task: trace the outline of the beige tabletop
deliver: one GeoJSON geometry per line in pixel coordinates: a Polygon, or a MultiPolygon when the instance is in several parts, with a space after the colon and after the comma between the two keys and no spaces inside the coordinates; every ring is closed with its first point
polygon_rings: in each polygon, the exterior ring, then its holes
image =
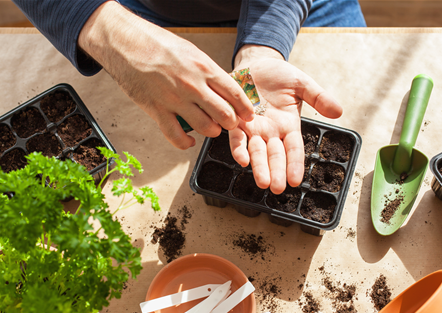
{"type": "MultiPolygon", "coordinates": [[[[373,228],[370,215],[370,196],[376,150],[385,145],[398,142],[406,105],[406,96],[414,76],[423,72],[433,78],[435,84],[416,146],[430,158],[442,151],[442,112],[439,102],[442,97],[442,33],[441,29],[303,29],[298,38],[290,58],[290,62],[313,77],[319,84],[334,95],[344,108],[344,115],[338,120],[326,120],[305,104],[301,115],[357,131],[362,137],[362,147],[339,227],[320,238],[302,232],[298,223],[285,228],[271,223],[265,213],[252,219],[241,215],[230,205],[222,209],[206,205],[201,196],[193,193],[189,186],[189,179],[204,138],[192,132],[197,140],[196,146],[186,151],[175,150],[165,139],[154,122],[123,94],[112,79],[103,71],[92,77],[83,77],[75,69],[44,37],[34,30],[0,30],[0,114],[5,113],[34,96],[59,83],[71,84],[87,106],[119,153],[126,151],[135,155],[143,164],[145,172],[134,177],[134,186],[151,186],[159,196],[162,211],[154,213],[147,204],[135,206],[117,214],[127,232],[131,235],[134,245],[141,249],[144,270],[136,280],[129,280],[120,300],[115,299],[101,312],[141,312],[139,305],[144,300],[151,281],[166,262],[163,251],[151,241],[155,227],[161,227],[167,214],[183,219],[183,208],[187,207],[191,214],[184,231],[185,243],[182,254],[209,253],[221,256],[236,264],[254,282],[258,312],[286,313],[302,311],[306,291],[321,303],[321,312],[335,312],[332,297],[324,285],[323,279],[328,276],[335,286],[356,285],[354,303],[357,312],[377,312],[368,293],[378,276],[385,275],[394,297],[415,281],[442,268],[442,250],[440,244],[442,236],[442,201],[436,198],[430,186],[433,175],[429,169],[410,218],[399,231],[388,237],[379,236],[373,228]],[[241,234],[261,236],[267,251],[258,256],[252,256],[232,243],[241,234]],[[278,287],[272,292],[266,289],[266,283],[278,287]]],[[[180,29],[176,33],[193,42],[210,56],[227,71],[231,71],[230,64],[236,34],[229,29],[220,34],[201,29],[198,33],[180,29]]],[[[111,209],[115,207],[117,200],[111,197],[108,183],[105,190],[111,209]]]]}

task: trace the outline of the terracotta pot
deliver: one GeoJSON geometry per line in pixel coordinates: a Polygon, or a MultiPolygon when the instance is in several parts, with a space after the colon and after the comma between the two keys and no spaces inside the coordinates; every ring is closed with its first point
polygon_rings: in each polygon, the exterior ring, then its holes
{"type": "MultiPolygon", "coordinates": [[[[208,284],[222,284],[232,279],[231,291],[234,292],[249,280],[239,268],[229,261],[220,257],[215,255],[196,253],[181,257],[173,261],[160,270],[152,282],[148,290],[146,297],[146,301],[208,284]]],[[[252,293],[229,313],[256,313],[256,307],[254,293],[252,293]]],[[[205,299],[203,298],[179,305],[178,306],[156,311],[156,313],[184,313],[205,299]]]]}
{"type": "Polygon", "coordinates": [[[380,313],[438,313],[442,311],[442,270],[440,270],[428,275],[420,280],[416,282],[391,301],[388,305],[381,310],[380,313]]]}

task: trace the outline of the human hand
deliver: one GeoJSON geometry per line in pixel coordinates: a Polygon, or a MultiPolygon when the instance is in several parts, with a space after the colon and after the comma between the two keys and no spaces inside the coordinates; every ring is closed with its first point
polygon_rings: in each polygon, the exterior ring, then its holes
{"type": "Polygon", "coordinates": [[[215,137],[219,135],[222,127],[229,130],[236,128],[240,120],[250,121],[254,118],[252,105],[236,82],[212,60],[204,53],[191,43],[129,12],[116,2],[108,1],[99,7],[88,20],[82,30],[78,42],[80,47],[104,67],[130,99],[138,105],[156,121],[166,138],[175,146],[181,149],[187,149],[195,144],[195,139],[183,131],[176,117],[178,115],[184,118],[196,132],[208,137],[215,137]]]}
{"type": "Polygon", "coordinates": [[[332,118],[338,118],[342,113],[342,109],[333,97],[322,88],[310,77],[294,66],[285,61],[272,58],[262,58],[248,65],[261,101],[266,107],[264,115],[256,115],[254,120],[250,122],[240,122],[239,127],[229,132],[230,144],[233,157],[243,167],[247,166],[250,161],[257,186],[263,189],[269,188],[273,193],[280,194],[285,190],[287,181],[292,187],[298,186],[302,181],[304,172],[304,146],[301,131],[300,114],[303,101],[309,104],[325,117],[332,118]]]}

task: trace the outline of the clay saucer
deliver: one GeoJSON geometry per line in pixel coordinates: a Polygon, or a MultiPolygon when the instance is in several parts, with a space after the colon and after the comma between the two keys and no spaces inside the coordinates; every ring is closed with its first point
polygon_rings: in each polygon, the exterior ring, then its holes
{"type": "Polygon", "coordinates": [[[442,269],[427,276],[416,282],[405,290],[380,311],[380,313],[439,313],[442,309],[442,269]]]}
{"type": "MultiPolygon", "coordinates": [[[[245,284],[248,280],[244,273],[236,266],[228,260],[215,255],[197,253],[181,257],[173,261],[160,270],[151,283],[146,296],[146,301],[208,284],[223,284],[231,279],[232,282],[231,289],[232,293],[245,284]]],[[[232,310],[228,313],[256,313],[256,307],[254,293],[252,293],[232,310]]],[[[184,313],[205,299],[203,298],[176,306],[154,312],[158,313],[184,313]]]]}

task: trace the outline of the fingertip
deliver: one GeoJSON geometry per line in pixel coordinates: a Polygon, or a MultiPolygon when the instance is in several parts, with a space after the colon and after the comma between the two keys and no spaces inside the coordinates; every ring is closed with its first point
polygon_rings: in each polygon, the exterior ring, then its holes
{"type": "Polygon", "coordinates": [[[250,122],[254,120],[255,116],[255,114],[253,113],[251,114],[244,119],[245,122],[250,122]]]}
{"type": "Polygon", "coordinates": [[[328,93],[324,92],[320,94],[316,100],[315,109],[322,115],[328,118],[335,119],[340,117],[343,113],[343,109],[341,105],[328,93]]]}

